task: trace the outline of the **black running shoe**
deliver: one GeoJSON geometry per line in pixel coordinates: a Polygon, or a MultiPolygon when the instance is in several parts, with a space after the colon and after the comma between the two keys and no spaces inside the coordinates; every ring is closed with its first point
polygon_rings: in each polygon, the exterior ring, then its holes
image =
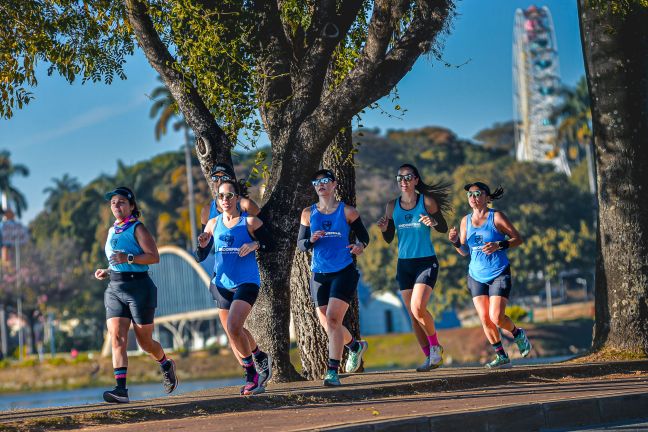
{"type": "Polygon", "coordinates": [[[167,368],[162,368],[163,380],[162,382],[164,387],[164,390],[167,394],[173,392],[176,388],[179,382],[179,381],[176,375],[176,366],[174,360],[170,359],[168,361],[169,364],[167,368]]]}
{"type": "Polygon", "coordinates": [[[255,360],[255,366],[256,370],[259,375],[259,386],[265,387],[267,382],[272,378],[272,359],[269,354],[265,354],[259,361],[255,360]]]}
{"type": "Polygon", "coordinates": [[[116,388],[110,391],[105,391],[103,394],[103,398],[105,402],[112,403],[129,403],[128,390],[123,388],[115,387],[116,388]]]}

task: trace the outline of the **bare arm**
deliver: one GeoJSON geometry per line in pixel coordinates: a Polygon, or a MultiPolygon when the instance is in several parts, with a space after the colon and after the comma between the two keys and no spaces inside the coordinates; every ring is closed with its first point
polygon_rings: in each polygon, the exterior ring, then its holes
{"type": "Polygon", "coordinates": [[[240,206],[241,210],[246,212],[251,216],[258,216],[260,212],[260,209],[256,203],[252,200],[248,198],[241,198],[240,202],[240,206]]]}
{"type": "Polygon", "coordinates": [[[446,233],[448,229],[447,223],[443,215],[440,210],[438,205],[435,199],[431,197],[424,195],[424,204],[428,215],[421,215],[419,220],[426,225],[432,227],[437,231],[441,233],[446,233]]]}
{"type": "MultiPolygon", "coordinates": [[[[135,228],[135,237],[139,245],[142,249],[143,253],[138,255],[134,255],[133,263],[142,265],[155,264],[159,262],[159,255],[155,241],[150,233],[143,224],[139,223],[135,228]]],[[[111,263],[114,265],[120,264],[128,262],[128,254],[123,252],[115,252],[110,258],[111,263]]]]}
{"type": "Polygon", "coordinates": [[[504,213],[500,211],[496,211],[494,214],[494,223],[497,230],[510,238],[501,242],[489,242],[485,244],[482,250],[486,253],[489,254],[501,249],[513,248],[523,243],[522,236],[508,219],[504,213]]]}
{"type": "Polygon", "coordinates": [[[392,218],[395,202],[395,200],[391,200],[387,203],[385,211],[385,215],[378,220],[377,224],[380,229],[382,233],[383,238],[388,244],[392,242],[394,238],[395,234],[395,226],[392,218]]]}
{"type": "Polygon", "coordinates": [[[449,239],[455,248],[456,251],[463,256],[469,255],[469,251],[466,242],[466,220],[467,216],[464,216],[461,221],[459,233],[457,233],[456,227],[451,228],[448,234],[449,239]],[[456,245],[459,244],[459,247],[456,245]]]}

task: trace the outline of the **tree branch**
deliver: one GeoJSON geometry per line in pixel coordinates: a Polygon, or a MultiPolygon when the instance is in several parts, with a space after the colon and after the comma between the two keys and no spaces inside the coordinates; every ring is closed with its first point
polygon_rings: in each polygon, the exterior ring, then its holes
{"type": "Polygon", "coordinates": [[[232,144],[224,132],[217,124],[195,87],[186,81],[176,65],[176,61],[165,46],[156,30],[144,4],[139,0],[124,0],[128,18],[140,46],[152,67],[157,71],[174,98],[187,123],[192,128],[197,140],[198,154],[203,172],[207,177],[213,164],[218,161],[231,163],[231,152],[232,144]],[[215,152],[211,153],[212,148],[215,152]]]}

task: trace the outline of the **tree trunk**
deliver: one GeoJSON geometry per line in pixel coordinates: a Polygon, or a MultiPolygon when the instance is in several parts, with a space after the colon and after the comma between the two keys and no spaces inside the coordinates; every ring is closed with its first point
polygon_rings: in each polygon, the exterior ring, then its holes
{"type": "Polygon", "coordinates": [[[591,98],[592,118],[596,157],[599,207],[595,293],[595,318],[593,350],[618,350],[628,354],[648,355],[648,202],[644,199],[648,161],[648,39],[648,8],[635,6],[636,2],[628,2],[627,12],[613,13],[609,2],[601,2],[595,7],[589,0],[579,0],[582,43],[591,98]]]}
{"type": "MultiPolygon", "coordinates": [[[[338,133],[334,141],[327,149],[323,157],[323,166],[332,170],[336,176],[337,182],[337,198],[349,205],[355,207],[356,203],[354,149],[352,138],[352,127],[350,121],[345,128],[338,133]]],[[[359,306],[357,291],[345,316],[343,323],[351,333],[354,338],[359,339],[360,335],[359,306]]],[[[354,256],[354,264],[358,260],[354,256]]],[[[359,370],[363,372],[363,364],[359,370]]],[[[345,359],[347,351],[345,349],[344,354],[345,359]]],[[[353,234],[351,241],[355,241],[353,234]]]]}

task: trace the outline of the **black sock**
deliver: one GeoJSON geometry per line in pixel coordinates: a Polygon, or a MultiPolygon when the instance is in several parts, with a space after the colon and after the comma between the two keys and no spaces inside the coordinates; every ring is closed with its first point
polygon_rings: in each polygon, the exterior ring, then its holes
{"type": "Polygon", "coordinates": [[[126,389],[127,371],[127,367],[122,367],[118,368],[114,368],[114,375],[116,380],[116,384],[117,388],[122,389],[126,389]]]}
{"type": "Polygon", "coordinates": [[[515,326],[514,327],[514,328],[511,332],[514,338],[518,337],[519,333],[520,333],[520,329],[515,326]]]}
{"type": "Polygon", "coordinates": [[[247,357],[242,359],[243,365],[244,370],[245,368],[246,376],[246,380],[249,382],[253,381],[256,374],[256,371],[253,360],[253,355],[251,355],[247,357]]]}
{"type": "Polygon", "coordinates": [[[352,338],[352,341],[348,344],[345,345],[345,347],[351,351],[355,352],[358,351],[358,350],[360,346],[359,342],[354,338],[352,338]]]}
{"type": "Polygon", "coordinates": [[[505,357],[508,357],[502,345],[501,341],[491,344],[497,355],[505,357]]]}
{"type": "Polygon", "coordinates": [[[328,370],[329,370],[337,372],[339,368],[340,364],[340,360],[333,359],[329,358],[328,363],[328,370]]]}
{"type": "Polygon", "coordinates": [[[267,354],[259,349],[258,345],[252,352],[254,359],[258,361],[263,360],[266,356],[267,358],[267,354]]]}

